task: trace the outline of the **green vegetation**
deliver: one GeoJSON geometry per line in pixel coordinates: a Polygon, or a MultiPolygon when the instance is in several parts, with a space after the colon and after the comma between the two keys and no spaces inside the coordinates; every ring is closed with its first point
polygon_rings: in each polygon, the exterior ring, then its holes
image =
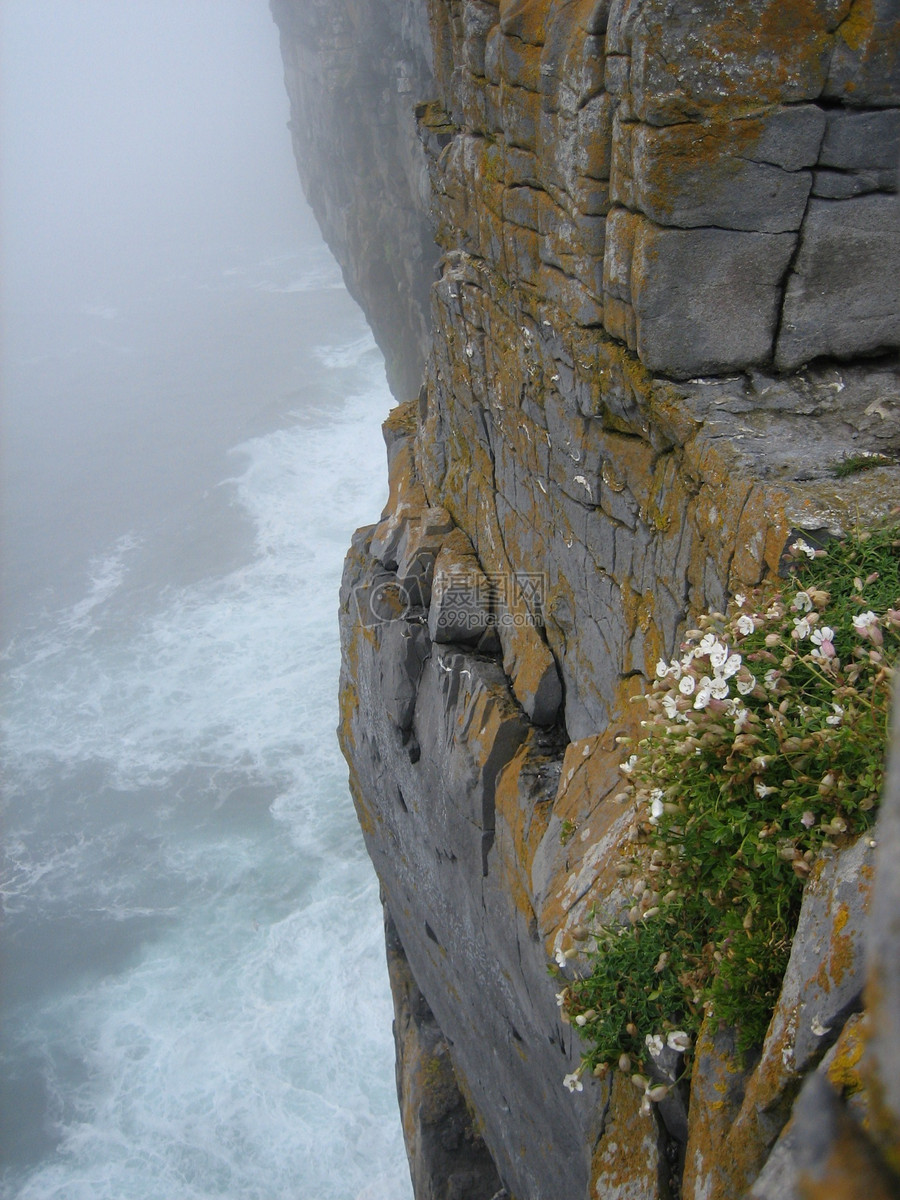
{"type": "Polygon", "coordinates": [[[835,477],[842,478],[879,466],[890,465],[892,461],[889,457],[883,454],[872,452],[861,452],[843,458],[833,464],[832,469],[835,477]]]}
{"type": "MultiPolygon", "coordinates": [[[[645,704],[644,733],[622,765],[627,799],[637,801],[638,815],[620,872],[635,882],[626,924],[595,929],[590,974],[567,985],[557,998],[591,1048],[580,1067],[601,1075],[614,1066],[629,1072],[657,1056],[666,1042],[681,1054],[689,1048],[705,1012],[738,1028],[742,1050],[761,1043],[780,989],[806,881],[821,856],[848,842],[871,825],[882,785],[892,679],[900,645],[900,528],[895,521],[818,550],[797,539],[788,576],[735,599],[728,615],[709,613],[686,636],[679,659],[659,664],[645,704]]],[[[635,1075],[650,1100],[661,1099],[666,1091],[635,1075]]]]}
{"type": "Polygon", "coordinates": [[[567,818],[562,821],[560,829],[559,838],[561,845],[566,845],[573,835],[576,828],[573,822],[567,818]]]}

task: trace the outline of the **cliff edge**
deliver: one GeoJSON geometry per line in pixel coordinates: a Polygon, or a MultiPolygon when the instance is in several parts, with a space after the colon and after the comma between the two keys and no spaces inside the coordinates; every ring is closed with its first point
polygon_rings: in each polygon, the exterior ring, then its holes
{"type": "Polygon", "coordinates": [[[618,851],[642,815],[621,791],[619,738],[636,734],[638,696],[697,619],[780,572],[785,548],[801,534],[817,544],[885,517],[900,504],[900,196],[900,10],[896,0],[271,0],[281,35],[298,166],[313,209],[384,351],[398,406],[384,422],[391,494],[379,521],[355,534],[342,585],[341,737],[362,828],[383,889],[395,1010],[398,1087],[417,1200],[583,1200],[896,1196],[900,1169],[900,741],[875,834],[836,847],[808,885],[784,986],[765,1039],[749,1058],[736,1049],[734,1031],[708,1020],[693,1051],[691,1077],[649,1110],[623,1071],[583,1076],[574,1092],[562,1087],[586,1051],[555,993],[583,967],[584,928],[622,914],[634,900],[618,851]],[[844,473],[841,463],[868,457],[868,470],[844,473]]]}

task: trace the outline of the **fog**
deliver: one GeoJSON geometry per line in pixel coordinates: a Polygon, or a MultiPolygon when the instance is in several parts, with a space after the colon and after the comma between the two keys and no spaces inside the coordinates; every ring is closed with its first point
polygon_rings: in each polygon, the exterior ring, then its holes
{"type": "Polygon", "coordinates": [[[174,286],[185,276],[258,257],[260,245],[288,244],[310,225],[292,160],[278,37],[264,0],[5,0],[0,9],[0,253],[2,257],[3,591],[5,628],[50,588],[59,589],[111,538],[190,496],[212,455],[227,448],[235,428],[222,418],[230,402],[240,403],[265,355],[223,340],[221,357],[233,356],[234,397],[210,384],[209,343],[222,335],[214,315],[174,286]],[[83,350],[89,337],[108,351],[88,359],[83,350]],[[156,383],[151,401],[132,382],[156,383]],[[193,338],[201,353],[188,353],[193,338]]]}
{"type": "Polygon", "coordinates": [[[194,241],[238,235],[258,221],[287,226],[298,218],[298,191],[285,129],[288,114],[276,34],[264,0],[2,0],[2,205],[5,290],[38,306],[87,282],[100,289],[135,283],[137,274],[158,269],[194,241]]]}
{"type": "Polygon", "coordinates": [[[384,499],[380,422],[390,404],[381,356],[305,206],[292,157],[278,37],[266,0],[0,0],[0,250],[2,254],[2,777],[0,1024],[0,1196],[5,1200],[249,1200],[400,1200],[410,1195],[393,1080],[390,1005],[377,883],[362,844],[336,739],[339,654],[336,613],[341,563],[353,529],[379,512],[384,499]]]}

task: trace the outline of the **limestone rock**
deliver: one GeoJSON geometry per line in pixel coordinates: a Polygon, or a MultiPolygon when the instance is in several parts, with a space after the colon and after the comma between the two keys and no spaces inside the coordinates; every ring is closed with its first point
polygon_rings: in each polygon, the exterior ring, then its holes
{"type": "Polygon", "coordinates": [[[900,195],[863,195],[837,201],[816,198],[811,201],[801,234],[800,250],[792,267],[785,294],[783,320],[776,353],[776,366],[785,371],[822,356],[847,357],[851,354],[900,347],[900,307],[896,280],[900,277],[900,195]]]}
{"type": "Polygon", "coordinates": [[[871,920],[867,933],[867,953],[869,965],[866,998],[871,1024],[867,1045],[868,1054],[864,1074],[874,1103],[870,1126],[873,1135],[894,1171],[900,1176],[900,706],[895,700],[893,730],[889,753],[889,771],[882,810],[876,828],[876,877],[873,895],[871,920]]]}
{"type": "Polygon", "coordinates": [[[459,1089],[450,1058],[450,1050],[413,976],[392,920],[386,912],[385,919],[387,957],[394,1003],[394,1034],[397,1051],[397,1091],[410,1161],[414,1193],[418,1200],[492,1200],[501,1184],[492,1160],[475,1126],[474,1120],[459,1089]]]}
{"type": "Polygon", "coordinates": [[[358,815],[410,973],[432,1017],[438,1086],[429,1099],[405,1066],[400,1089],[419,1198],[441,1188],[538,1200],[677,1193],[682,1160],[685,1198],[729,1200],[779,1177],[799,1187],[791,1107],[812,1072],[837,1089],[838,1116],[812,1091],[833,1146],[858,1146],[843,1118],[864,1126],[868,1154],[890,1158],[899,1139],[896,888],[897,840],[886,815],[873,920],[863,915],[865,845],[837,857],[809,888],[801,930],[760,1064],[739,1061],[728,1031],[706,1026],[695,1050],[690,1106],[666,1100],[649,1127],[628,1116],[640,1098],[589,1077],[571,1095],[561,1081],[576,1069],[583,1048],[554,1000],[561,981],[588,967],[575,934],[593,919],[616,920],[627,902],[619,852],[637,816],[621,789],[617,735],[640,735],[632,701],[696,617],[779,570],[786,539],[798,530],[829,536],[887,514],[900,500],[900,377],[897,370],[897,8],[891,0],[276,0],[300,171],[312,205],[375,329],[401,406],[386,422],[390,494],[380,521],[354,537],[341,590],[342,676],[340,736],[358,815]],[[447,1060],[496,1165],[496,1185],[433,1151],[444,1125],[406,1119],[416,1106],[459,1115],[447,1060]],[[840,460],[864,450],[884,457],[877,469],[838,479],[840,460]],[[444,584],[462,567],[479,575],[464,604],[450,604],[444,584]],[[865,937],[871,964],[868,991],[861,996],[865,937]]]}

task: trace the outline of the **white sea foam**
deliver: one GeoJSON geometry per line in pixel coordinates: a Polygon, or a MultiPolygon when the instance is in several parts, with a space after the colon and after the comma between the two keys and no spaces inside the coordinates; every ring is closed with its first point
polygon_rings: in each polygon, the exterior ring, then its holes
{"type": "Polygon", "coordinates": [[[326,368],[347,368],[356,366],[363,358],[371,353],[377,347],[372,332],[367,332],[364,336],[348,344],[328,345],[316,346],[315,355],[326,368]]]}
{"type": "Polygon", "coordinates": [[[351,529],[380,509],[384,490],[370,455],[388,402],[382,367],[368,335],[329,350],[336,391],[355,390],[332,410],[297,410],[287,427],[237,446],[233,495],[256,524],[256,554],[227,576],[168,591],[135,619],[127,567],[142,547],[125,537],[92,565],[86,596],[9,649],[4,730],[11,799],[5,894],[11,919],[75,920],[86,961],[69,963],[61,983],[49,972],[41,1003],[23,1003],[12,1023],[12,1051],[40,1061],[56,1148],[23,1174],[7,1174],[4,1194],[19,1200],[212,1200],[401,1200],[410,1193],[394,1096],[390,1019],[377,888],[346,793],[346,769],[335,745],[337,660],[336,599],[341,562],[351,529]]]}

